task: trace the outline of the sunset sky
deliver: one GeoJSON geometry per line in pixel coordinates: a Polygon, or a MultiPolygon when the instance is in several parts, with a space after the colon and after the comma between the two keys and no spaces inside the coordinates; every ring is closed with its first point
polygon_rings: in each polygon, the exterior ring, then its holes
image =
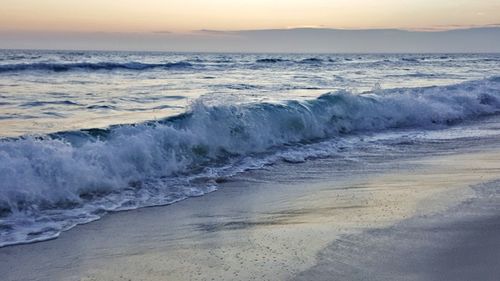
{"type": "Polygon", "coordinates": [[[95,32],[188,32],[202,29],[225,30],[267,29],[276,28],[311,27],[344,28],[348,29],[389,28],[411,29],[446,28],[481,26],[500,23],[500,0],[271,0],[131,0],[2,0],[0,8],[0,31],[62,31],[95,32]]]}
{"type": "Polygon", "coordinates": [[[172,51],[258,52],[500,52],[500,0],[10,0],[0,0],[0,49],[48,49],[172,51]],[[473,32],[459,31],[439,35],[434,31],[476,28],[473,32]],[[387,29],[400,29],[396,33],[387,29]]]}

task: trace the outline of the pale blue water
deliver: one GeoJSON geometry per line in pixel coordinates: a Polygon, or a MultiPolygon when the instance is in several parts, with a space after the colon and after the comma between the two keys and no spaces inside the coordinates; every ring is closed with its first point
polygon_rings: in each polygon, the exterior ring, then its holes
{"type": "Polygon", "coordinates": [[[500,73],[500,55],[303,55],[185,54],[147,53],[84,52],[0,51],[0,134],[4,136],[14,136],[74,129],[100,127],[121,123],[133,123],[161,118],[183,112],[191,102],[201,96],[234,101],[265,101],[298,100],[313,98],[330,91],[347,90],[353,93],[360,93],[379,86],[384,89],[399,87],[416,87],[453,84],[465,81],[482,79],[500,73]]]}
{"type": "Polygon", "coordinates": [[[193,196],[199,196],[216,189],[218,179],[230,177],[240,172],[283,161],[299,162],[316,157],[356,157],[357,151],[371,147],[389,153],[395,144],[470,137],[479,139],[498,134],[494,126],[485,127],[480,118],[500,113],[500,54],[463,55],[459,54],[314,55],[310,54],[197,54],[98,52],[25,51],[0,51],[0,209],[0,246],[49,239],[77,224],[97,219],[108,211],[171,203],[193,196]]]}

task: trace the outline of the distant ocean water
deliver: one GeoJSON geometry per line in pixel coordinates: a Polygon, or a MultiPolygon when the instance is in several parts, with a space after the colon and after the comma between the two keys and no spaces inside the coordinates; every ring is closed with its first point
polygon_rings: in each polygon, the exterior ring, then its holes
{"type": "Polygon", "coordinates": [[[0,59],[0,246],[44,240],[55,237],[75,225],[97,219],[109,211],[173,203],[191,196],[199,196],[216,189],[218,181],[244,171],[283,161],[302,162],[315,157],[355,157],[356,151],[371,146],[386,150],[398,143],[412,143],[422,138],[433,141],[444,138],[481,137],[496,133],[495,129],[481,130],[456,130],[464,122],[473,122],[473,128],[482,128],[478,118],[500,114],[500,54],[354,54],[350,55],[284,54],[199,54],[1,50],[0,59]]]}

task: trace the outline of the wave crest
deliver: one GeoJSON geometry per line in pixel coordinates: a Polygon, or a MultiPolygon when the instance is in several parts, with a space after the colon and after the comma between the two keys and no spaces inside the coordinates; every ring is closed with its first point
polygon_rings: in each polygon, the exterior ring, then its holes
{"type": "Polygon", "coordinates": [[[32,71],[42,71],[65,72],[75,70],[114,70],[118,69],[127,70],[143,70],[156,68],[171,69],[185,69],[193,66],[189,62],[182,62],[162,63],[150,63],[130,62],[126,63],[104,62],[100,62],[92,63],[88,62],[68,63],[32,63],[10,64],[0,65],[0,73],[7,72],[32,71]]]}
{"type": "MultiPolygon", "coordinates": [[[[201,100],[194,102],[189,111],[184,114],[156,122],[74,132],[64,132],[43,137],[28,137],[0,141],[0,216],[6,217],[22,213],[29,217],[51,209],[68,209],[83,208],[88,216],[93,217],[98,208],[94,203],[97,199],[112,195],[115,203],[105,209],[121,208],[132,201],[138,206],[172,202],[186,196],[203,194],[203,188],[195,189],[191,186],[182,188],[164,179],[181,179],[214,167],[231,163],[231,159],[263,153],[269,153],[284,146],[331,138],[339,138],[348,133],[398,128],[446,126],[458,121],[500,112],[500,77],[447,86],[383,90],[357,95],[344,91],[329,93],[312,100],[277,103],[254,103],[239,105],[208,105],[201,100]],[[144,196],[144,192],[155,195],[144,196]]],[[[11,225],[11,230],[0,232],[0,246],[32,239],[26,230],[24,236],[19,236],[19,229],[26,226],[11,225]]],[[[69,224],[50,222],[62,229],[69,224]]]]}

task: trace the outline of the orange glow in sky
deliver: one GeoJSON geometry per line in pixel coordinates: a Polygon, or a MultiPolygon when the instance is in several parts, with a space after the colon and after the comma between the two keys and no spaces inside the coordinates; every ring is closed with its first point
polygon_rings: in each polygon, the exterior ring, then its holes
{"type": "Polygon", "coordinates": [[[152,32],[159,31],[186,32],[202,29],[229,30],[283,28],[298,27],[361,28],[397,28],[410,29],[463,26],[479,26],[500,23],[500,0],[271,0],[246,0],[242,1],[232,0],[2,0],[0,7],[0,30],[19,31],[82,31],[123,32],[152,32]]]}

